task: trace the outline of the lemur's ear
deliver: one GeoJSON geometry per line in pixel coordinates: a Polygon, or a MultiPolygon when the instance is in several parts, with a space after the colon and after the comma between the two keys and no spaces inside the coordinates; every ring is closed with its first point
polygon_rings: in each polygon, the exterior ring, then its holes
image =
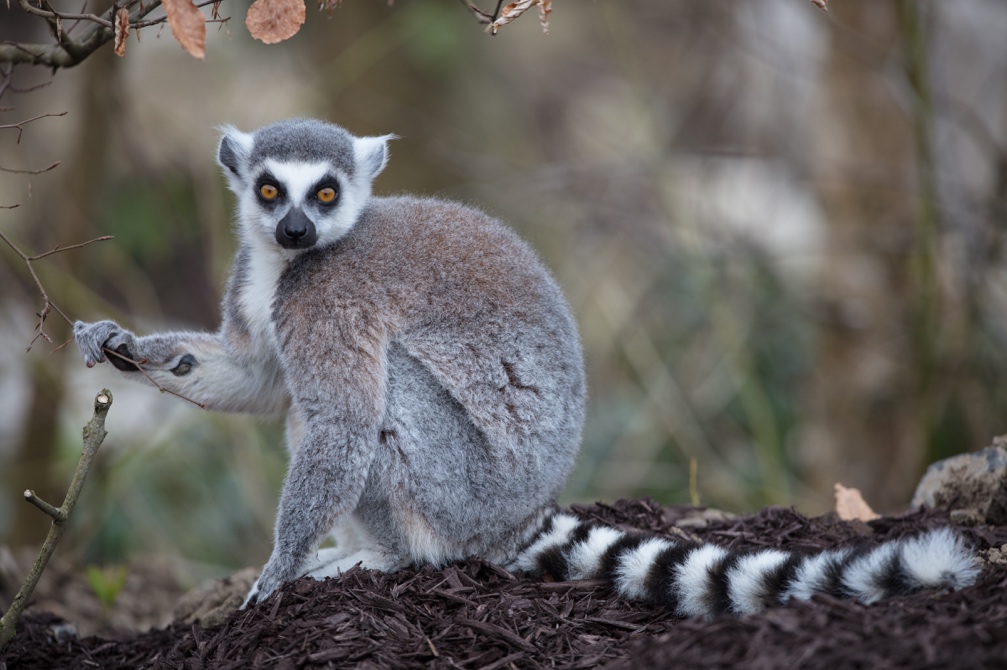
{"type": "Polygon", "coordinates": [[[383,136],[354,138],[354,150],[357,165],[362,169],[363,173],[373,179],[382,171],[387,164],[389,155],[388,142],[398,138],[393,134],[383,136]]]}
{"type": "Polygon", "coordinates": [[[240,166],[246,163],[252,150],[253,138],[251,134],[241,132],[232,126],[228,125],[221,127],[222,134],[217,157],[218,163],[236,177],[240,176],[240,166]]]}

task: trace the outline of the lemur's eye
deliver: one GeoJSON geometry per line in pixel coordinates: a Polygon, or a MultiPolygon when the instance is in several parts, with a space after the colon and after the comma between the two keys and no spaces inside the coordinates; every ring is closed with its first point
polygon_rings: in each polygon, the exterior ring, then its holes
{"type": "Polygon", "coordinates": [[[336,190],[331,187],[325,187],[316,192],[316,197],[321,203],[326,204],[333,202],[336,196],[336,190]]]}
{"type": "Polygon", "coordinates": [[[274,185],[266,182],[259,187],[259,194],[264,200],[269,201],[276,199],[279,194],[278,188],[274,185]]]}

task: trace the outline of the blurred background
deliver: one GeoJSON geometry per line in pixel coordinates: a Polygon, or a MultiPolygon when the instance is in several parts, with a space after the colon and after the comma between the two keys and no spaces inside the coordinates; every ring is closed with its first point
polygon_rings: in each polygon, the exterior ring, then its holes
{"type": "MultiPolygon", "coordinates": [[[[116,239],[52,256],[33,264],[53,301],[73,319],[112,318],[141,333],[175,327],[215,329],[232,253],[231,198],[214,160],[219,123],[247,130],[286,116],[319,116],[359,134],[397,133],[390,163],[375,185],[379,194],[409,191],[464,200],[512,223],[554,270],[581,325],[589,372],[590,404],[581,457],[563,502],[651,496],[664,503],[698,502],[742,513],[779,503],[813,515],[830,509],[834,482],[858,488],[878,511],[904,510],[919,475],[932,460],[985,446],[1007,428],[1007,388],[998,378],[1007,365],[1007,280],[1002,250],[1007,197],[1007,4],[997,0],[832,0],[828,14],[804,0],[633,0],[555,1],[548,36],[532,11],[491,38],[457,0],[349,0],[329,18],[310,7],[305,27],[290,41],[270,47],[250,39],[243,25],[244,6],[222,4],[227,26],[210,25],[205,63],[184,54],[166,28],[146,29],[119,59],[108,45],[74,69],[17,68],[18,90],[52,80],[46,88],[4,95],[0,125],[47,113],[69,112],[0,132],[0,167],[32,171],[61,160],[57,169],[36,176],[0,171],[0,209],[0,228],[31,254],[109,234],[116,239]]],[[[21,499],[25,487],[58,504],[80,453],[80,432],[103,385],[115,393],[105,441],[60,551],[107,563],[140,551],[173,556],[206,573],[265,561],[285,459],[278,422],[210,413],[99,368],[86,370],[74,345],[54,351],[70,331],[55,314],[46,323],[55,344],[32,340],[42,300],[22,260],[0,245],[0,544],[25,546],[41,541],[49,521],[21,499]]],[[[45,41],[44,24],[14,4],[0,7],[0,40],[45,41]]]]}

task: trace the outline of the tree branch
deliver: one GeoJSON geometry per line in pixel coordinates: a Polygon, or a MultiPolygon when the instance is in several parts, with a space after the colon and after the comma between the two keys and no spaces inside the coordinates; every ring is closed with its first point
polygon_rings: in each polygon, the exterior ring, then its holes
{"type": "Polygon", "coordinates": [[[0,124],[0,130],[18,129],[18,136],[16,141],[19,145],[24,130],[24,126],[30,123],[44,118],[53,117],[60,117],[65,116],[68,112],[63,112],[59,113],[44,113],[15,123],[7,124],[0,124]]]}
{"type": "Polygon", "coordinates": [[[94,399],[94,414],[91,420],[83,429],[83,437],[84,447],[76,470],[61,507],[56,508],[37,497],[32,490],[25,491],[25,498],[52,518],[50,529],[38,556],[25,581],[5,614],[0,619],[0,652],[15,635],[16,624],[27,605],[36,586],[65,530],[97,451],[107,434],[104,429],[105,419],[112,402],[112,394],[104,388],[94,399]]]}
{"type": "Polygon", "coordinates": [[[26,169],[19,169],[7,168],[3,166],[0,166],[0,171],[13,174],[39,175],[54,169],[61,164],[59,160],[48,166],[49,167],[34,170],[26,169]]]}
{"type": "Polygon", "coordinates": [[[43,330],[46,319],[54,309],[71,327],[73,322],[59,307],[50,300],[46,291],[35,271],[32,262],[58,252],[82,247],[95,242],[112,239],[112,236],[103,236],[83,243],[62,247],[58,246],[52,250],[36,256],[29,256],[10,240],[1,230],[0,239],[8,245],[25,263],[42,297],[43,303],[42,309],[38,312],[39,322],[37,328],[38,332],[26,348],[29,352],[34,344],[40,337],[51,343],[51,339],[43,330]]]}

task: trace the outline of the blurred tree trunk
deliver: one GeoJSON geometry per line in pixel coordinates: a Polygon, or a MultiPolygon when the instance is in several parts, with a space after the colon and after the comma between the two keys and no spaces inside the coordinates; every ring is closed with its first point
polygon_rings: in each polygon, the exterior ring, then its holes
{"type": "Polygon", "coordinates": [[[921,365],[925,365],[927,333],[918,331],[932,307],[925,274],[932,269],[932,256],[919,250],[931,240],[920,239],[916,205],[919,187],[914,170],[914,121],[894,96],[900,77],[878,75],[903,58],[900,7],[895,1],[853,0],[829,6],[842,28],[833,31],[823,87],[826,108],[821,111],[820,128],[836,129],[817,136],[818,185],[829,223],[827,249],[820,278],[824,317],[819,323],[816,358],[806,398],[806,423],[799,449],[805,476],[823,504],[835,481],[860,488],[869,502],[882,510],[905,506],[916,480],[924,451],[925,427],[921,422],[921,365]]]}
{"type": "MultiPolygon", "coordinates": [[[[92,224],[105,181],[110,131],[115,118],[118,81],[118,62],[109,46],[98,51],[79,67],[84,71],[79,103],[73,107],[77,122],[76,145],[66,148],[69,154],[61,165],[68,190],[63,198],[48,203],[27,229],[35,232],[27,247],[37,253],[51,248],[57,244],[72,244],[92,237],[92,224]]],[[[60,434],[58,419],[66,392],[65,365],[81,363],[72,348],[53,356],[46,355],[52,347],[40,339],[29,355],[36,356],[36,373],[31,375],[31,399],[21,439],[13,462],[25,464],[18,469],[18,482],[7,482],[15,490],[33,488],[44,499],[58,506],[62,501],[69,482],[56,467],[60,434]]],[[[11,545],[40,544],[49,529],[47,519],[29,504],[15,505],[15,518],[10,538],[11,545]]],[[[50,295],[71,318],[78,312],[59,298],[70,293],[60,286],[60,277],[73,277],[77,256],[73,253],[57,255],[43,263],[60,263],[67,272],[42,274],[43,280],[50,295]]],[[[70,331],[58,316],[52,315],[46,323],[54,341],[70,336],[70,331]]],[[[33,284],[27,291],[31,296],[35,290],[33,284]]]]}

